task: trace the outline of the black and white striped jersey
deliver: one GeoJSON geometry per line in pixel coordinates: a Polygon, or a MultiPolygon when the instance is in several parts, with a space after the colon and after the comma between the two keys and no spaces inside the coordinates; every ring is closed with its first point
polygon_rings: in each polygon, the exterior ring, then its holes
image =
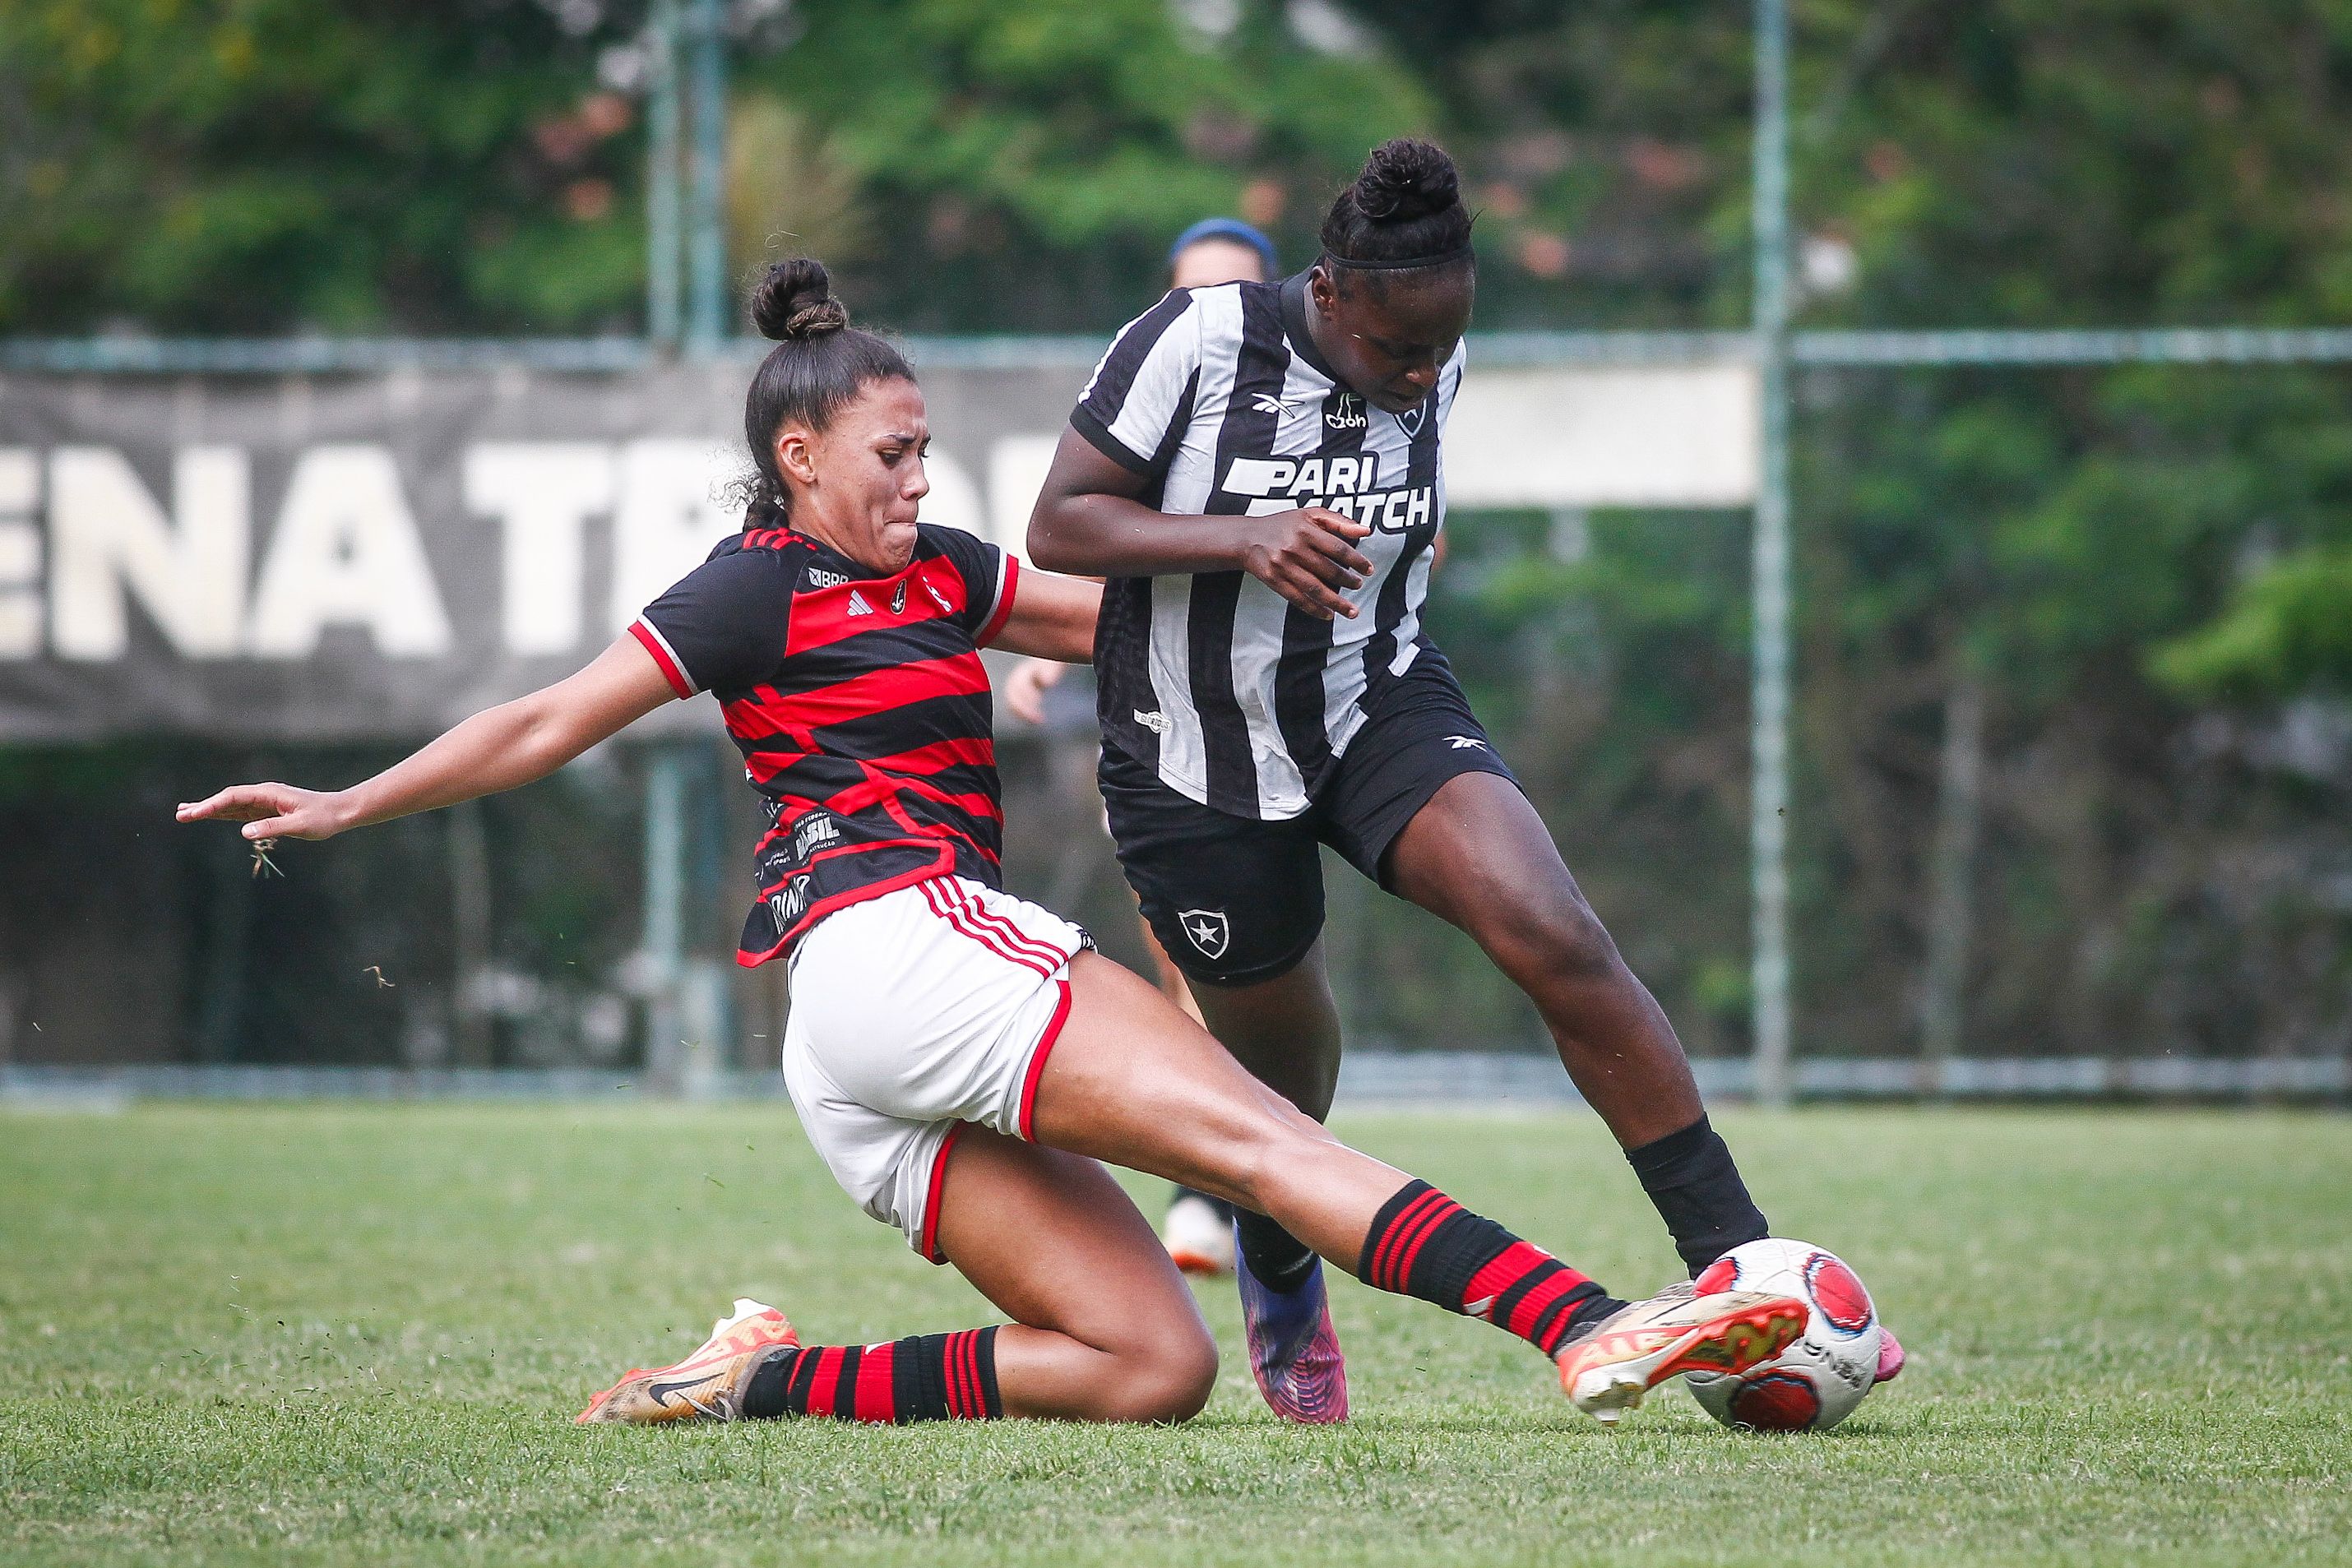
{"type": "Polygon", "coordinates": [[[1399,416],[1371,407],[1323,364],[1307,333],[1305,275],[1276,284],[1241,283],[1173,292],[1123,330],[1100,363],[1072,416],[1073,426],[1112,460],[1152,481],[1139,498],[1158,510],[1177,515],[1261,515],[1314,504],[1354,517],[1374,530],[1355,547],[1375,564],[1372,577],[1347,596],[1362,608],[1358,617],[1324,622],[1296,608],[1243,571],[1112,580],[1106,587],[1095,653],[1105,742],[1153,767],[1171,788],[1222,811],[1271,820],[1300,815],[1386,685],[1410,669],[1425,643],[1421,612],[1445,502],[1440,438],[1464,373],[1458,348],[1423,405],[1399,416]]]}

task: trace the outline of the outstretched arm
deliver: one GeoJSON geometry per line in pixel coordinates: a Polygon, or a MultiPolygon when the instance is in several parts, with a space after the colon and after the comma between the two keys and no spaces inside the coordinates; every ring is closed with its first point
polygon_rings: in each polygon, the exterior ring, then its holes
{"type": "Polygon", "coordinates": [[[1032,517],[1027,542],[1035,561],[1055,570],[1108,576],[1153,576],[1244,570],[1304,611],[1323,620],[1359,612],[1338,591],[1357,589],[1372,572],[1371,563],[1352,544],[1370,532],[1367,527],[1327,508],[1312,507],[1258,516],[1185,516],[1160,512],[1137,499],[1148,480],[1104,455],[1074,426],[1065,429],[1032,517]]]}
{"type": "Polygon", "coordinates": [[[313,791],[278,782],[235,785],[203,801],[177,807],[177,821],[243,821],[246,839],[326,839],[348,829],[457,803],[535,781],[677,695],[665,675],[643,645],[625,634],[583,669],[562,681],[467,718],[410,757],[360,784],[337,791],[313,791]]]}

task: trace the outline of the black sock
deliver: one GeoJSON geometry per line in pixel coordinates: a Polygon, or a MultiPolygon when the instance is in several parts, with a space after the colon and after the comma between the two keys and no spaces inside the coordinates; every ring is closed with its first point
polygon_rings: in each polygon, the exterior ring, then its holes
{"type": "Polygon", "coordinates": [[[920,1420],[999,1418],[1003,1413],[992,1356],[996,1327],[907,1338],[878,1345],[790,1347],[772,1355],[753,1369],[744,1387],[741,1410],[747,1419],[813,1415],[887,1424],[905,1424],[920,1420]]]}
{"type": "Polygon", "coordinates": [[[1239,1250],[1252,1275],[1269,1289],[1286,1293],[1300,1287],[1318,1262],[1315,1253],[1272,1219],[1245,1209],[1235,1211],[1239,1250]]]}
{"type": "Polygon", "coordinates": [[[1767,1220],[1748,1192],[1727,1145],[1704,1114],[1689,1126],[1625,1153],[1627,1159],[1673,1235],[1677,1251],[1694,1278],[1714,1260],[1735,1247],[1770,1235],[1767,1220]]]}

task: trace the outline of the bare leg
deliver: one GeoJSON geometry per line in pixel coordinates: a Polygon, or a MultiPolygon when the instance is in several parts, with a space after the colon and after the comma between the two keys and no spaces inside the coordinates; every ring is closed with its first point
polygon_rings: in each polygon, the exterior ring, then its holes
{"type": "Polygon", "coordinates": [[[1095,1161],[967,1125],[950,1153],[940,1203],[938,1240],[941,1251],[987,1298],[1014,1320],[993,1342],[997,1381],[1005,1415],[1125,1421],[1176,1421],[1198,1413],[1214,1385],[1217,1351],[1192,1296],[1140,1213],[1109,1175],[1095,1161]]]}
{"type": "Polygon", "coordinates": [[[1389,851],[1388,868],[1394,891],[1468,933],[1539,1010],[1570,1076],[1624,1147],[1643,1145],[1689,1125],[1704,1112],[1684,1051],[1661,1007],[1629,968],[1581,894],[1533,806],[1514,784],[1496,775],[1473,772],[1451,779],[1412,819],[1389,851]]]}
{"type": "Polygon", "coordinates": [[[1375,1214],[1409,1179],[1403,1173],[1345,1146],[1309,1115],[1243,1070],[1220,1042],[1186,1020],[1141,979],[1098,955],[1081,953],[1070,967],[1075,1005],[1039,1082],[1034,1127],[1041,1143],[1165,1176],[1275,1218],[1317,1252],[1352,1271],[1375,1214]]]}
{"type": "Polygon", "coordinates": [[[1398,892],[1470,934],[1538,1007],[1570,1076],[1616,1136],[1694,1276],[1730,1248],[1769,1234],[1769,1223],[1749,1195],[1727,1145],[1707,1122],[1687,1060],[1661,1007],[1628,967],[1578,888],[1532,805],[1508,779],[1481,772],[1453,778],[1410,821],[1388,852],[1389,880],[1398,892]]]}

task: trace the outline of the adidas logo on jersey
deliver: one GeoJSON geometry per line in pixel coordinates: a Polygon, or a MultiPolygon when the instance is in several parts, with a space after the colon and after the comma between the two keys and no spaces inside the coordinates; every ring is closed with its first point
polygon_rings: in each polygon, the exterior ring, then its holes
{"type": "Polygon", "coordinates": [[[853,590],[848,601],[845,613],[852,616],[869,615],[875,612],[872,607],[864,598],[859,591],[853,590]]]}

